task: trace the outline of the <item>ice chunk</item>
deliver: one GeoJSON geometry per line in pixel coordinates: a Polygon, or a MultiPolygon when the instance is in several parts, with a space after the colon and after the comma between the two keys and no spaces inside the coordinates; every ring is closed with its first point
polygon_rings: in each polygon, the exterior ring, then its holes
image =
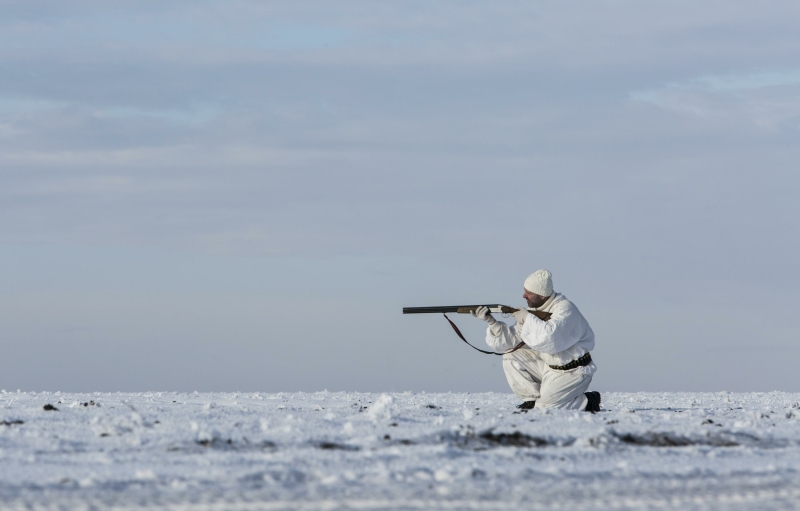
{"type": "Polygon", "coordinates": [[[382,394],[371,407],[368,413],[369,417],[374,421],[387,420],[392,418],[392,413],[393,397],[387,394],[382,394]]]}

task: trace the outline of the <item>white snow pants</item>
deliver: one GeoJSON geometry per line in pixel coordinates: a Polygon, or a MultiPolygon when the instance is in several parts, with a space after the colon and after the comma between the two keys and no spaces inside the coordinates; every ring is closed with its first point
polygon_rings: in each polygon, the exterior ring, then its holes
{"type": "Polygon", "coordinates": [[[506,377],[513,392],[524,401],[536,401],[535,408],[554,408],[574,410],[584,410],[588,402],[583,393],[587,391],[592,378],[592,374],[579,374],[578,368],[564,371],[552,369],[532,350],[524,348],[503,356],[503,366],[506,377]]]}

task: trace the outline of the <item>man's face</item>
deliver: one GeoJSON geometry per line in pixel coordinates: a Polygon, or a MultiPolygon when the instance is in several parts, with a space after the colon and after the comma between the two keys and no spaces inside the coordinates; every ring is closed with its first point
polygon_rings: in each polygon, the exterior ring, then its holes
{"type": "Polygon", "coordinates": [[[524,288],[524,292],[523,297],[527,303],[529,308],[537,308],[542,306],[546,302],[549,297],[544,297],[540,295],[531,292],[524,288]]]}

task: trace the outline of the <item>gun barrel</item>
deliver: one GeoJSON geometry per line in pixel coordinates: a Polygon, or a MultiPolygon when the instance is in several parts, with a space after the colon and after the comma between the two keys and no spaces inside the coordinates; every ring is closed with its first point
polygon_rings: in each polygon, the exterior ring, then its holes
{"type": "Polygon", "coordinates": [[[467,305],[445,306],[423,307],[403,307],[403,314],[445,313],[469,313],[470,311],[482,306],[489,308],[490,312],[497,313],[507,312],[502,309],[509,309],[511,308],[498,304],[481,304],[477,305],[467,305]]]}

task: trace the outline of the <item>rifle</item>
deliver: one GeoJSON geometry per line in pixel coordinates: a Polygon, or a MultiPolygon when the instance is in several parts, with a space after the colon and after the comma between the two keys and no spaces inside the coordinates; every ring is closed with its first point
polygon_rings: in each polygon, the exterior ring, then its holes
{"type": "MultiPolygon", "coordinates": [[[[526,343],[522,342],[510,350],[501,353],[483,350],[475,346],[468,342],[455,324],[447,316],[447,312],[451,313],[468,314],[474,311],[479,307],[487,307],[490,313],[510,314],[522,310],[499,304],[485,304],[483,305],[466,305],[450,306],[428,307],[403,307],[403,314],[442,313],[460,339],[474,349],[485,354],[491,354],[500,356],[512,353],[523,347],[526,343]]],[[[529,313],[534,315],[544,321],[550,320],[551,312],[528,310],[529,313]]]]}

